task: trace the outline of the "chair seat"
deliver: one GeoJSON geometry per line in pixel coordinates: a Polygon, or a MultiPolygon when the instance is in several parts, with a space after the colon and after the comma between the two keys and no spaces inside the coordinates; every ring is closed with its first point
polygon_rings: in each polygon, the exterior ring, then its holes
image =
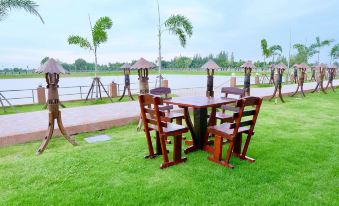
{"type": "Polygon", "coordinates": [[[176,112],[170,112],[165,114],[167,115],[164,117],[171,119],[184,118],[184,114],[176,112]]]}
{"type": "MultiPolygon", "coordinates": [[[[229,123],[223,123],[223,124],[212,126],[211,126],[207,128],[209,134],[210,133],[216,135],[218,135],[232,140],[234,138],[233,133],[234,129],[232,129],[230,128],[231,124],[229,123]]],[[[249,130],[249,128],[245,127],[239,127],[238,133],[247,133],[249,130]]]]}
{"type": "MultiPolygon", "coordinates": [[[[165,127],[163,127],[163,133],[167,136],[177,135],[180,134],[188,132],[188,128],[184,127],[184,126],[172,123],[167,123],[167,126],[165,127]]],[[[158,130],[157,126],[153,125],[148,126],[152,129],[157,131],[158,130]]]]}
{"type": "Polygon", "coordinates": [[[229,122],[233,121],[233,117],[232,115],[221,112],[217,112],[216,115],[216,119],[218,119],[224,121],[229,121],[229,122]]]}

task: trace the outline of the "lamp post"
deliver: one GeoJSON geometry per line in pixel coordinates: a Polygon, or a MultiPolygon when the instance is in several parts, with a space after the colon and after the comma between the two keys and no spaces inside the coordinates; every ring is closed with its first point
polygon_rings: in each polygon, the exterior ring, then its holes
{"type": "Polygon", "coordinates": [[[49,123],[47,135],[44,137],[43,141],[38,150],[36,154],[42,154],[46,148],[53,134],[54,130],[54,124],[56,119],[60,131],[65,138],[74,146],[78,145],[73,138],[70,137],[66,132],[62,122],[61,116],[61,112],[59,109],[60,100],[59,102],[58,86],[59,78],[60,73],[66,73],[63,67],[54,60],[55,59],[50,58],[47,62],[38,69],[37,73],[44,73],[47,84],[48,92],[48,101],[47,101],[49,112],[49,123]]]}
{"type": "Polygon", "coordinates": [[[125,64],[121,67],[123,69],[124,73],[124,90],[122,95],[119,100],[120,102],[125,95],[126,91],[127,91],[129,96],[131,100],[135,100],[134,99],[131,93],[130,86],[130,79],[131,65],[127,63],[125,64]]]}
{"type": "Polygon", "coordinates": [[[209,97],[214,97],[213,85],[214,73],[216,69],[220,69],[220,68],[211,58],[209,61],[204,64],[201,68],[206,70],[207,72],[207,87],[206,96],[209,97]]]}
{"type": "Polygon", "coordinates": [[[244,69],[244,75],[245,73],[244,80],[244,86],[245,94],[246,96],[250,96],[250,82],[252,69],[256,68],[255,67],[252,62],[253,61],[248,61],[246,62],[240,67],[244,69]]]}
{"type": "Polygon", "coordinates": [[[282,96],[281,90],[282,88],[282,79],[284,71],[287,69],[286,65],[283,64],[283,63],[279,63],[281,64],[278,64],[275,68],[277,72],[277,77],[275,81],[275,89],[273,94],[269,100],[271,100],[276,96],[277,92],[279,97],[283,103],[285,102],[282,96]]]}

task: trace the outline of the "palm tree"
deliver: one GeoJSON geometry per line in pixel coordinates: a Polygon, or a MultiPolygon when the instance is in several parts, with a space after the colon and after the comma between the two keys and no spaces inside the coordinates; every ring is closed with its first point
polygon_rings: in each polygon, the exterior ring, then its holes
{"type": "Polygon", "coordinates": [[[159,4],[159,0],[157,0],[158,10],[158,50],[159,58],[158,56],[159,70],[159,84],[161,87],[161,79],[162,59],[162,55],[161,51],[162,47],[161,41],[162,43],[162,33],[166,31],[177,36],[179,39],[181,46],[184,47],[186,46],[187,38],[188,37],[186,36],[191,37],[193,33],[193,28],[192,24],[188,18],[184,16],[179,14],[175,15],[171,15],[164,23],[161,23],[160,9],[159,4]]]}
{"type": "Polygon", "coordinates": [[[319,65],[320,60],[319,62],[320,51],[322,47],[328,46],[335,40],[325,40],[321,41],[319,37],[320,36],[316,37],[316,42],[310,46],[314,47],[318,55],[318,59],[317,61],[319,65]]]}
{"type": "Polygon", "coordinates": [[[39,17],[43,24],[44,22],[44,21],[40,14],[38,13],[37,9],[38,5],[33,1],[29,0],[0,0],[0,21],[4,19],[8,14],[9,16],[9,12],[14,9],[23,9],[27,12],[34,15],[39,17]]]}
{"type": "Polygon", "coordinates": [[[91,30],[92,41],[90,42],[85,38],[77,35],[73,35],[69,36],[68,41],[69,45],[77,45],[82,48],[87,49],[93,52],[95,59],[95,76],[97,76],[97,50],[100,44],[101,44],[107,41],[108,37],[106,30],[110,29],[111,28],[113,24],[112,20],[108,17],[102,17],[97,20],[93,28],[92,26],[90,18],[89,18],[91,30]]]}
{"type": "MultiPolygon", "coordinates": [[[[91,38],[92,36],[91,42],[85,38],[77,35],[72,35],[68,37],[68,43],[71,45],[77,45],[82,48],[90,50],[94,54],[95,62],[95,77],[93,81],[92,85],[87,95],[86,100],[86,102],[88,98],[91,91],[93,92],[93,88],[95,85],[96,91],[96,101],[98,98],[98,96],[100,92],[101,93],[100,86],[102,86],[102,88],[106,93],[109,98],[108,92],[105,89],[99,78],[97,76],[97,50],[100,44],[101,44],[107,41],[108,37],[107,32],[107,30],[111,28],[113,24],[112,20],[108,17],[105,16],[98,19],[93,28],[91,21],[90,17],[89,16],[89,21],[91,29],[91,38]]],[[[101,98],[101,94],[100,94],[100,98],[101,98]]]]}
{"type": "Polygon", "coordinates": [[[294,44],[293,47],[298,50],[297,58],[297,62],[295,63],[304,63],[302,62],[308,63],[309,58],[313,56],[313,55],[317,53],[317,51],[314,45],[307,46],[303,44],[294,44]]]}
{"type": "Polygon", "coordinates": [[[266,64],[266,58],[273,57],[273,63],[275,60],[275,56],[279,54],[279,51],[281,55],[282,51],[282,47],[279,45],[273,45],[269,47],[268,46],[267,41],[266,39],[262,39],[261,42],[262,53],[264,57],[264,61],[266,64]]]}
{"type": "Polygon", "coordinates": [[[266,66],[266,58],[269,58],[270,56],[270,52],[268,48],[267,41],[266,39],[262,39],[261,42],[262,53],[264,57],[264,62],[266,66]]]}
{"type": "Polygon", "coordinates": [[[333,61],[339,58],[339,44],[337,44],[333,46],[330,52],[331,62],[332,64],[332,60],[333,61]]]}
{"type": "Polygon", "coordinates": [[[270,47],[269,48],[270,54],[273,58],[273,64],[275,61],[275,56],[281,54],[282,52],[282,47],[279,45],[274,45],[270,47]]]}

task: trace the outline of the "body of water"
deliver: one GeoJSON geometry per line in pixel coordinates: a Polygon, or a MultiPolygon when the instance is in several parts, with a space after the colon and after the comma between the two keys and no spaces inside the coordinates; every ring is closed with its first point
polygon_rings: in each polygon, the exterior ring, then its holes
{"type": "MultiPolygon", "coordinates": [[[[24,91],[16,91],[2,92],[3,95],[10,100],[12,104],[29,104],[33,103],[33,96],[35,103],[37,102],[36,89],[39,85],[46,86],[45,80],[42,75],[42,78],[33,78],[11,79],[0,79],[0,91],[13,90],[26,90],[24,91]],[[23,99],[13,99],[15,98],[25,98],[23,99]]],[[[74,93],[80,93],[80,85],[83,94],[82,98],[85,98],[90,86],[92,82],[92,77],[67,77],[67,75],[61,75],[59,83],[59,92],[61,101],[80,99],[82,95],[74,93]],[[71,87],[73,88],[66,88],[71,87]]],[[[188,88],[206,87],[207,78],[206,75],[167,75],[163,76],[169,81],[169,86],[173,91],[188,88]]],[[[124,76],[104,76],[100,78],[104,85],[109,85],[113,81],[120,85],[120,95],[123,89],[124,76]]],[[[222,87],[229,86],[230,76],[214,76],[214,87],[222,87]]],[[[137,93],[139,87],[138,78],[135,74],[130,76],[132,93],[137,93]]],[[[155,88],[156,75],[149,75],[149,84],[150,88],[155,88]]],[[[237,84],[243,84],[243,77],[237,77],[237,84]]],[[[254,82],[254,78],[250,81],[254,82]]]]}

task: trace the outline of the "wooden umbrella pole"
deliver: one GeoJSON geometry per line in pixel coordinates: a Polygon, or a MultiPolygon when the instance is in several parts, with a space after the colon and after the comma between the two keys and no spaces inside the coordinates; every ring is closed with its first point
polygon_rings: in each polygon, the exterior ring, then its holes
{"type": "Polygon", "coordinates": [[[53,134],[55,121],[56,120],[60,131],[65,138],[67,140],[74,146],[78,145],[78,143],[66,133],[65,129],[62,123],[61,115],[61,111],[59,111],[59,102],[58,87],[59,75],[57,74],[53,74],[45,73],[46,77],[48,92],[48,99],[49,119],[48,130],[47,134],[44,138],[42,143],[39,148],[37,152],[37,154],[42,154],[46,148],[53,134]]]}
{"type": "Polygon", "coordinates": [[[313,93],[319,90],[320,92],[320,89],[323,93],[327,94],[327,93],[324,88],[323,85],[323,83],[325,75],[325,68],[321,66],[319,66],[318,69],[319,70],[317,76],[316,74],[316,78],[317,84],[315,88],[311,93],[313,93]]]}
{"type": "Polygon", "coordinates": [[[278,91],[278,95],[281,100],[284,103],[285,102],[282,96],[281,90],[282,88],[282,80],[284,69],[280,68],[277,68],[277,79],[275,81],[275,89],[273,94],[269,100],[271,101],[276,95],[278,91]]]}
{"type": "Polygon", "coordinates": [[[330,85],[332,90],[334,93],[335,89],[333,85],[333,81],[335,72],[335,68],[329,68],[328,71],[328,82],[325,89],[326,91],[330,85]]]}

